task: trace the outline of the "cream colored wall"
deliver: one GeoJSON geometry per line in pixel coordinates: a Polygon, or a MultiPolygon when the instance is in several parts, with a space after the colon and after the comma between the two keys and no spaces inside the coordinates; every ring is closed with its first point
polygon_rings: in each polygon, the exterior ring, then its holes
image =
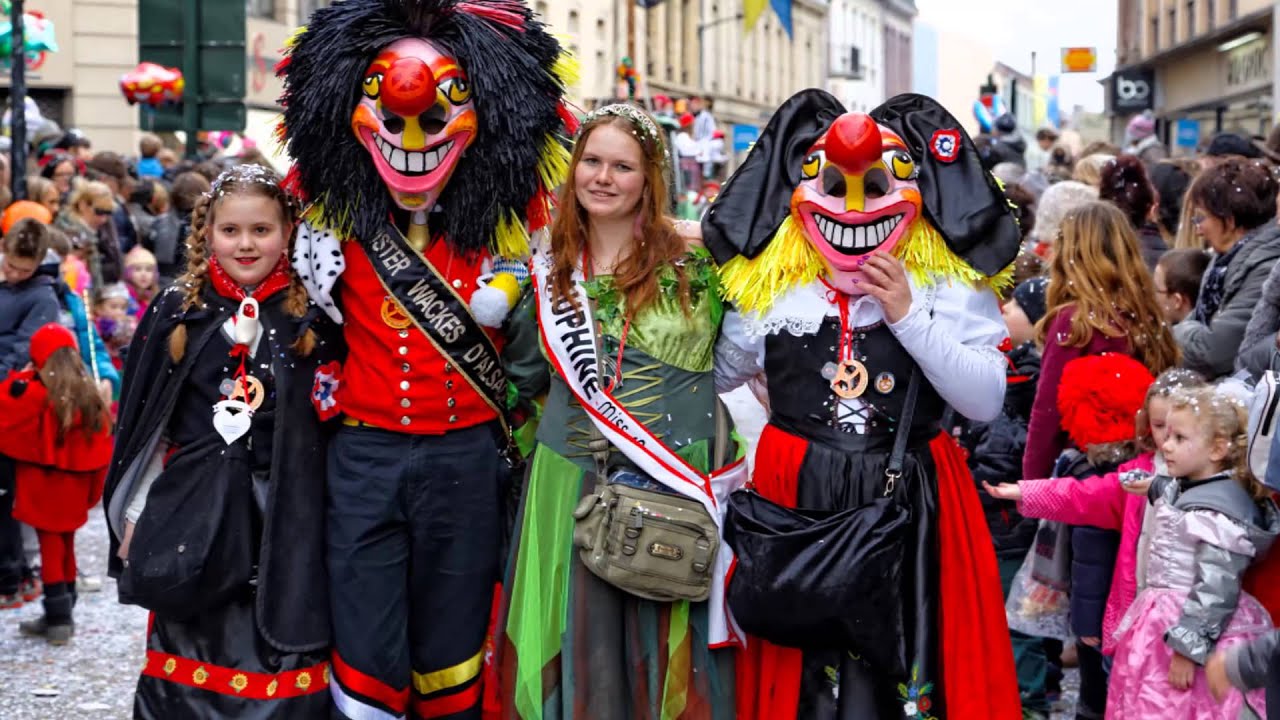
{"type": "Polygon", "coordinates": [[[985,82],[995,63],[993,50],[981,42],[939,27],[937,31],[938,60],[937,77],[938,101],[954,116],[958,119],[971,135],[978,134],[978,125],[973,113],[973,102],[978,99],[978,90],[985,82]]]}

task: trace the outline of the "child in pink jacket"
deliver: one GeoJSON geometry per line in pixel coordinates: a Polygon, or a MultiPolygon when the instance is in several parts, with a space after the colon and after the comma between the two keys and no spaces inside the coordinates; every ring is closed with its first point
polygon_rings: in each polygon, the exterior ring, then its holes
{"type": "Polygon", "coordinates": [[[1114,632],[1137,595],[1140,558],[1144,556],[1139,550],[1144,522],[1149,504],[1145,495],[1150,478],[1126,485],[1120,481],[1130,471],[1156,472],[1164,461],[1151,449],[1160,447],[1166,439],[1166,419],[1169,411],[1168,397],[1175,390],[1204,386],[1204,381],[1197,373],[1176,367],[1160,375],[1148,390],[1144,405],[1136,417],[1137,437],[1145,452],[1130,462],[1120,465],[1116,472],[1080,480],[1071,477],[1041,480],[1028,480],[996,486],[984,485],[987,492],[996,498],[1019,501],[1019,509],[1023,516],[1121,531],[1121,541],[1103,619],[1102,653],[1109,656],[1114,652],[1114,632]]]}

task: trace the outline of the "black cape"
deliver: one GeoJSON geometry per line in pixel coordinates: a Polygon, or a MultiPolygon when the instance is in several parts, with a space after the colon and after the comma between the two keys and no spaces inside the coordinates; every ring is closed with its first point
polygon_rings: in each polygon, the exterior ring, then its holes
{"type": "MultiPolygon", "coordinates": [[[[263,515],[255,605],[258,630],[266,640],[283,652],[305,652],[329,645],[330,625],[324,547],[326,432],[310,400],[317,368],[328,361],[343,359],[338,330],[315,307],[302,321],[288,316],[284,310],[284,292],[261,302],[262,344],[270,350],[277,392],[269,491],[263,515]],[[309,326],[320,339],[312,355],[303,359],[288,347],[309,326]]],[[[106,484],[104,504],[110,530],[109,574],[118,579],[124,567],[117,556],[130,487],[149,459],[155,439],[168,427],[174,406],[194,363],[201,362],[202,350],[239,305],[208,290],[202,295],[207,307],[182,311],[183,293],[176,283],[155,299],[140,324],[129,353],[123,381],[115,448],[106,484]],[[174,364],[168,351],[169,336],[181,322],[187,326],[188,346],[182,362],[174,364]]],[[[203,361],[224,361],[206,357],[203,361]]]]}

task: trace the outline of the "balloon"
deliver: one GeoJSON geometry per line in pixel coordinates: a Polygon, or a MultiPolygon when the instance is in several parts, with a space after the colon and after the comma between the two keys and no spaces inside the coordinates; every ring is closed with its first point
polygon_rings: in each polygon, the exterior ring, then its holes
{"type": "Polygon", "coordinates": [[[0,231],[7,234],[14,224],[21,219],[32,218],[44,224],[49,224],[53,222],[52,214],[45,206],[29,200],[21,200],[11,204],[0,217],[0,231]]]}
{"type": "Polygon", "coordinates": [[[185,84],[182,72],[175,68],[167,68],[151,62],[142,62],[135,69],[121,76],[120,85],[121,91],[129,104],[143,103],[154,107],[168,102],[176,103],[181,101],[185,84]]]}
{"type": "MultiPolygon", "coordinates": [[[[59,48],[56,40],[54,23],[37,10],[23,13],[24,23],[24,50],[28,67],[34,69],[41,65],[45,54],[57,52],[59,48]]],[[[6,67],[10,67],[13,49],[12,40],[12,22],[6,20],[0,24],[0,61],[6,67]]]]}

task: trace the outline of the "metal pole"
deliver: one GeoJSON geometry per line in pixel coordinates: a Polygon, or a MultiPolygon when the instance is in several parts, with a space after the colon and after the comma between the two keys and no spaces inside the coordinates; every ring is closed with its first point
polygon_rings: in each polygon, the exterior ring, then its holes
{"type": "Polygon", "coordinates": [[[27,132],[25,114],[26,87],[25,80],[25,47],[24,0],[13,0],[11,7],[12,46],[11,67],[11,190],[13,201],[26,199],[27,132]]]}
{"type": "Polygon", "coordinates": [[[183,125],[186,136],[186,154],[188,158],[194,158],[198,155],[199,103],[204,91],[199,65],[199,21],[201,0],[185,0],[183,18],[183,60],[182,69],[185,80],[185,88],[183,100],[183,125]]]}

